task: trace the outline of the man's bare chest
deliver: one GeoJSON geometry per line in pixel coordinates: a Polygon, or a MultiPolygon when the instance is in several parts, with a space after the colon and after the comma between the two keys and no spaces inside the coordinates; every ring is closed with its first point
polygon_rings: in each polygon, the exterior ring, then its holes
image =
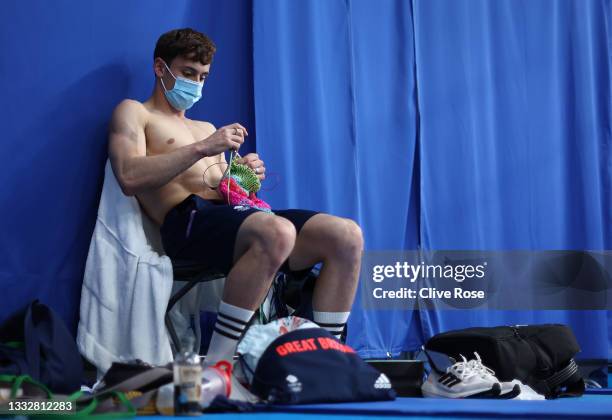
{"type": "Polygon", "coordinates": [[[188,123],[171,121],[163,118],[153,118],[147,124],[145,128],[145,133],[147,149],[147,155],[155,155],[168,153],[175,149],[188,145],[203,139],[203,130],[199,129],[188,123]]]}
{"type": "MultiPolygon", "coordinates": [[[[197,123],[188,120],[184,122],[182,121],[177,122],[163,118],[149,120],[145,128],[145,133],[147,149],[147,155],[151,156],[170,153],[174,150],[207,138],[211,133],[197,125],[197,123]]],[[[222,155],[216,155],[202,158],[191,167],[179,175],[175,180],[182,183],[190,184],[189,188],[193,188],[193,183],[197,180],[198,185],[216,186],[225,169],[225,165],[219,165],[222,159],[222,155]],[[206,178],[206,185],[203,180],[204,175],[206,178]]]]}

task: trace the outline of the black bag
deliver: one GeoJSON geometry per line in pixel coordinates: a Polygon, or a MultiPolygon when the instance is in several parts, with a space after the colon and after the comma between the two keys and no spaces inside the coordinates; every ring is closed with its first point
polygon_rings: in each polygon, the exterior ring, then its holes
{"type": "Polygon", "coordinates": [[[47,386],[51,391],[66,394],[79,390],[83,375],[83,367],[82,360],[75,341],[62,320],[56,313],[47,306],[35,300],[22,310],[16,313],[4,323],[0,329],[0,374],[11,375],[27,375],[47,386]]]}
{"type": "Polygon", "coordinates": [[[485,365],[495,371],[495,376],[501,381],[510,381],[517,379],[549,399],[564,396],[581,396],[584,391],[584,381],[573,358],[581,350],[571,329],[567,326],[559,324],[544,324],[540,325],[519,326],[479,327],[456,330],[438,334],[429,339],[425,346],[425,350],[443,353],[458,361],[462,355],[470,359],[476,351],[485,365]]]}

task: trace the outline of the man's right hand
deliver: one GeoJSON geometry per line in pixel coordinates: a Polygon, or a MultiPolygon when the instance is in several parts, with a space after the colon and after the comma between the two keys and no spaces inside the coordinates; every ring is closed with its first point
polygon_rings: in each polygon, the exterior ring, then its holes
{"type": "Polygon", "coordinates": [[[238,150],[244,141],[244,136],[248,135],[247,131],[241,124],[236,123],[220,128],[207,138],[198,142],[201,147],[199,149],[204,157],[207,156],[214,156],[224,152],[229,149],[238,150]]]}

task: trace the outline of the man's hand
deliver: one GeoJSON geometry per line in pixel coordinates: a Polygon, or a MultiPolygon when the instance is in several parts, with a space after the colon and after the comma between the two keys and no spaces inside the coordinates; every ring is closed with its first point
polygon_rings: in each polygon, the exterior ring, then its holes
{"type": "Polygon", "coordinates": [[[245,164],[254,170],[260,180],[265,179],[265,170],[264,162],[259,158],[258,154],[254,153],[250,153],[239,159],[235,159],[237,163],[245,164]]]}
{"type": "Polygon", "coordinates": [[[229,149],[238,150],[244,141],[244,136],[248,135],[247,131],[241,124],[236,123],[220,128],[207,138],[198,142],[200,152],[204,156],[215,156],[229,149]]]}

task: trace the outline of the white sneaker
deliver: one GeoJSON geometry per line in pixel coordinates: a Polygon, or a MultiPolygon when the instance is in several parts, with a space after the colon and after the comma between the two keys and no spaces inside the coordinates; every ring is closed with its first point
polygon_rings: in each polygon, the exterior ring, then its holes
{"type": "Polygon", "coordinates": [[[473,370],[483,379],[489,381],[496,381],[500,383],[500,394],[498,398],[505,399],[509,399],[514,398],[521,393],[521,388],[516,384],[512,382],[502,382],[495,376],[495,372],[491,369],[484,365],[481,358],[477,352],[473,352],[477,359],[471,359],[468,363],[473,370]]]}
{"type": "Polygon", "coordinates": [[[499,382],[493,375],[484,375],[480,369],[473,363],[467,361],[465,357],[461,356],[463,360],[454,364],[446,369],[446,373],[440,374],[432,369],[426,381],[421,387],[423,396],[435,398],[463,398],[494,397],[500,395],[501,387],[499,382]]]}

